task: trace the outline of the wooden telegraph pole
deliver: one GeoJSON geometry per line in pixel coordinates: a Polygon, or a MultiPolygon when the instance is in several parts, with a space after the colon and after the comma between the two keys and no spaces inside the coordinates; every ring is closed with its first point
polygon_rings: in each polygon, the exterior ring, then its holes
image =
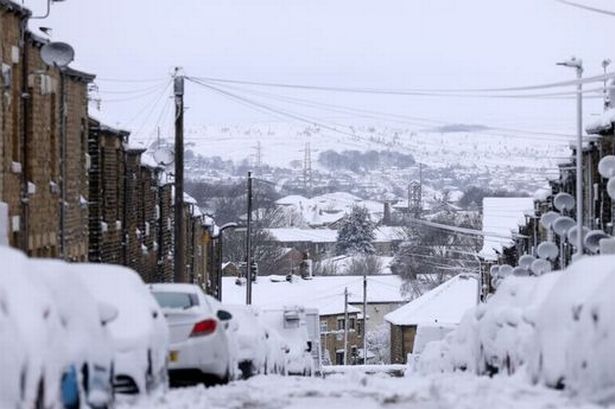
{"type": "Polygon", "coordinates": [[[184,116],[184,75],[178,74],[179,68],[176,68],[176,74],[174,78],[174,90],[176,114],[175,119],[175,186],[174,209],[175,216],[174,231],[175,244],[174,249],[174,282],[182,283],[187,281],[185,275],[185,239],[184,235],[185,229],[185,223],[183,211],[183,196],[184,190],[183,186],[184,172],[184,128],[183,124],[184,116]]]}

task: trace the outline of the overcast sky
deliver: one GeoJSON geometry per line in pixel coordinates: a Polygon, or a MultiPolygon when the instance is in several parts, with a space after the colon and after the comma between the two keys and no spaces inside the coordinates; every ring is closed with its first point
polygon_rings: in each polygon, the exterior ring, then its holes
{"type": "MultiPolygon", "coordinates": [[[[157,93],[128,101],[116,100],[141,95],[116,93],[143,89],[146,94],[155,83],[108,82],[104,79],[165,79],[176,65],[183,67],[188,75],[329,85],[392,88],[438,88],[511,86],[570,79],[574,74],[571,70],[554,66],[555,62],[574,54],[584,59],[587,75],[600,73],[602,58],[615,56],[615,17],[602,16],[566,6],[550,0],[134,0],[69,0],[53,5],[51,18],[30,25],[33,30],[42,25],[53,27],[53,40],[70,42],[76,49],[75,66],[98,75],[106,120],[133,128],[150,127],[157,121],[157,114],[132,120],[140,112],[148,112],[157,93]]],[[[468,123],[490,123],[574,130],[574,101],[499,101],[480,99],[385,97],[296,92],[291,94],[346,105],[468,123]]],[[[188,126],[251,121],[265,117],[193,85],[187,85],[188,126]]],[[[600,111],[600,102],[586,103],[586,118],[600,111]]],[[[615,8],[609,0],[578,0],[593,5],[615,8]]],[[[43,9],[42,0],[27,0],[26,4],[37,12],[43,9]]]]}

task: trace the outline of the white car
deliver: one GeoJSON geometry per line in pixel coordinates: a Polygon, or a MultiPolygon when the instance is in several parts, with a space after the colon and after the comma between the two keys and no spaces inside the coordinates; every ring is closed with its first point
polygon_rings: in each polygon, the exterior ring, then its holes
{"type": "Polygon", "coordinates": [[[109,303],[118,310],[118,317],[108,325],[112,337],[114,352],[114,392],[128,395],[149,394],[155,391],[166,390],[168,384],[167,359],[169,336],[167,324],[160,308],[137,273],[128,268],[114,265],[81,263],[75,270],[97,300],[109,303]]]}
{"type": "Polygon", "coordinates": [[[0,399],[1,407],[15,407],[12,403],[17,398],[26,407],[60,407],[61,403],[72,404],[79,393],[74,377],[68,375],[74,373],[64,348],[66,333],[52,297],[40,281],[36,279],[32,270],[32,262],[21,252],[5,247],[0,247],[0,258],[4,266],[0,271],[0,334],[0,359],[2,376],[0,376],[0,399]],[[62,400],[71,397],[73,402],[62,400]],[[4,334],[12,332],[7,338],[4,334]],[[62,388],[66,393],[62,394],[62,388]]]}
{"type": "Polygon", "coordinates": [[[85,403],[92,408],[107,408],[113,405],[113,347],[111,335],[107,325],[117,317],[119,311],[109,303],[97,301],[80,278],[78,272],[82,264],[65,263],[57,260],[32,260],[34,271],[51,293],[67,333],[66,351],[69,359],[74,365],[79,375],[80,384],[85,403]]]}
{"type": "Polygon", "coordinates": [[[236,362],[235,353],[230,336],[227,332],[232,315],[227,311],[218,307],[202,290],[199,286],[191,284],[180,284],[162,283],[150,285],[150,289],[161,307],[168,323],[170,333],[169,372],[172,383],[178,385],[200,381],[208,384],[213,383],[226,382],[234,378],[236,370],[236,362]]]}
{"type": "Polygon", "coordinates": [[[304,315],[305,313],[304,309],[300,307],[293,307],[289,308],[272,310],[264,310],[261,314],[266,325],[276,330],[284,339],[288,345],[288,352],[286,356],[286,372],[290,375],[297,375],[310,376],[314,373],[313,360],[311,353],[312,346],[310,342],[308,331],[304,315]]]}
{"type": "Polygon", "coordinates": [[[259,312],[255,307],[240,305],[226,305],[225,308],[233,315],[232,324],[233,328],[236,332],[238,348],[238,363],[244,380],[256,374],[264,374],[266,370],[268,346],[267,342],[268,334],[267,330],[260,321],[259,312]]]}

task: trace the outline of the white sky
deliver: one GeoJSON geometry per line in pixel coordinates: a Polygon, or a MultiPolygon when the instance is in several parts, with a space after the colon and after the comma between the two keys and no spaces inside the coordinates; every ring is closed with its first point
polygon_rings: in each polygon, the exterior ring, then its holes
{"type": "MultiPolygon", "coordinates": [[[[550,0],[121,0],[69,0],[53,5],[51,18],[31,24],[34,31],[40,25],[53,27],[53,40],[70,42],[76,49],[76,67],[97,74],[101,79],[165,78],[175,65],[182,66],[188,75],[329,85],[389,88],[415,88],[496,87],[571,79],[574,72],[553,64],[574,54],[584,59],[587,75],[599,73],[601,59],[615,56],[615,18],[591,13],[566,6],[550,0]]],[[[378,97],[354,94],[344,95],[292,93],[328,102],[467,123],[505,124],[510,126],[552,128],[574,131],[574,101],[523,101],[471,99],[442,99],[407,97],[378,97]]],[[[262,119],[266,117],[206,92],[194,85],[187,84],[188,126],[262,119]]],[[[157,113],[131,121],[139,112],[147,112],[155,94],[137,100],[103,102],[104,118],[112,124],[146,129],[156,123],[157,113]]],[[[115,83],[97,81],[102,91],[125,91],[150,87],[153,83],[115,83]]],[[[583,0],[587,4],[615,9],[615,4],[608,0],[583,0]]],[[[600,111],[600,101],[586,103],[586,118],[600,111]]],[[[43,0],[26,0],[26,5],[40,12],[43,8],[43,0]]],[[[135,96],[130,94],[102,94],[107,99],[135,96]]]]}

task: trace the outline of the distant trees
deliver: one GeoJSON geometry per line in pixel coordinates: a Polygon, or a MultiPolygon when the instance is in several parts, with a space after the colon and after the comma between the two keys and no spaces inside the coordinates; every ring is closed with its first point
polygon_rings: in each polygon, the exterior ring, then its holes
{"type": "Polygon", "coordinates": [[[350,150],[339,152],[331,150],[327,150],[319,154],[318,162],[330,170],[349,170],[358,173],[376,169],[382,167],[394,167],[405,168],[413,166],[415,163],[414,157],[409,154],[405,154],[393,151],[376,151],[372,150],[364,152],[356,150],[350,150]]]}
{"type": "MultiPolygon", "coordinates": [[[[451,277],[462,272],[471,271],[476,271],[478,262],[475,255],[482,246],[482,237],[463,234],[423,225],[413,225],[408,228],[409,240],[402,243],[397,251],[391,264],[391,271],[404,279],[407,292],[418,296],[424,291],[437,286],[451,277]]],[[[453,213],[442,213],[431,220],[434,222],[452,226],[480,229],[480,220],[478,215],[460,215],[453,213]]]]}
{"type": "Polygon", "coordinates": [[[339,226],[336,247],[337,254],[373,254],[375,251],[373,244],[375,237],[375,225],[371,220],[368,210],[365,207],[354,205],[350,213],[345,216],[341,221],[339,226]]]}
{"type": "Polygon", "coordinates": [[[459,202],[459,206],[466,208],[474,205],[480,207],[482,203],[484,197],[520,197],[527,196],[527,194],[518,192],[512,192],[504,190],[493,190],[480,187],[476,186],[470,186],[465,190],[463,195],[459,202]]]}

